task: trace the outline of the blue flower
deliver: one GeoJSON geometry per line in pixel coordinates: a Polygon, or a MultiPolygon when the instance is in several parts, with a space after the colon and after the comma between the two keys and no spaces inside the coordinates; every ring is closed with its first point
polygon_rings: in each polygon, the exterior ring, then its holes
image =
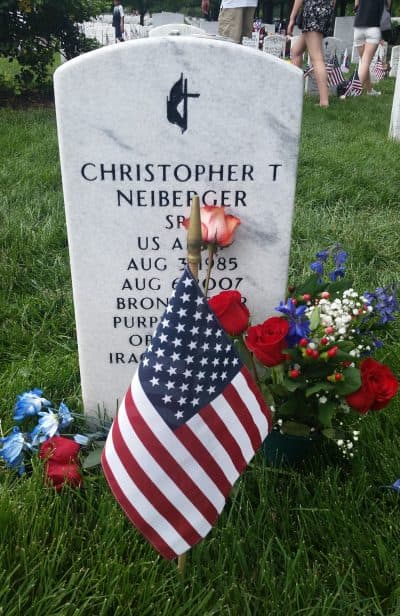
{"type": "Polygon", "coordinates": [[[342,267],[337,267],[337,268],[329,273],[329,278],[334,282],[339,278],[343,278],[345,275],[345,269],[342,267]]]}
{"type": "Polygon", "coordinates": [[[285,305],[282,301],[281,301],[279,306],[274,309],[284,314],[288,318],[289,324],[289,329],[286,338],[289,347],[294,346],[300,339],[309,337],[310,331],[310,324],[308,319],[305,314],[307,308],[304,305],[297,307],[290,297],[285,305]]]}
{"type": "Polygon", "coordinates": [[[393,490],[398,492],[399,490],[400,492],[400,479],[396,480],[391,486],[393,490]]]}
{"type": "Polygon", "coordinates": [[[336,267],[338,268],[343,265],[346,261],[348,256],[347,252],[343,250],[340,250],[338,246],[333,254],[333,256],[335,263],[336,267]]]}
{"type": "Polygon", "coordinates": [[[14,421],[21,421],[27,417],[37,415],[42,408],[42,406],[50,406],[51,402],[41,396],[42,390],[35,388],[32,391],[25,392],[21,395],[17,396],[17,401],[14,410],[14,421]]]}
{"type": "Polygon", "coordinates": [[[324,265],[322,261],[315,261],[310,264],[310,267],[312,271],[318,275],[318,282],[322,282],[322,277],[324,273],[324,265]]]}
{"type": "Polygon", "coordinates": [[[30,449],[31,445],[27,441],[24,434],[20,431],[19,427],[15,426],[9,436],[0,439],[2,446],[0,450],[0,455],[4,460],[7,466],[17,469],[21,475],[24,471],[24,466],[23,455],[24,449],[30,449]]]}
{"type": "Polygon", "coordinates": [[[67,427],[73,422],[73,418],[67,406],[62,402],[61,402],[58,410],[59,426],[60,429],[63,429],[67,427]]]}
{"type": "Polygon", "coordinates": [[[50,410],[46,411],[39,412],[40,419],[37,425],[33,430],[31,434],[33,444],[41,443],[59,433],[59,418],[57,414],[50,410]]]}
{"type": "Polygon", "coordinates": [[[316,253],[317,260],[318,259],[322,261],[325,263],[329,255],[329,250],[323,250],[316,253]]]}
{"type": "Polygon", "coordinates": [[[375,313],[377,313],[380,317],[379,323],[383,325],[395,319],[394,313],[399,311],[399,305],[396,296],[397,289],[394,284],[384,288],[380,287],[371,293],[364,293],[364,296],[373,308],[375,313]]]}

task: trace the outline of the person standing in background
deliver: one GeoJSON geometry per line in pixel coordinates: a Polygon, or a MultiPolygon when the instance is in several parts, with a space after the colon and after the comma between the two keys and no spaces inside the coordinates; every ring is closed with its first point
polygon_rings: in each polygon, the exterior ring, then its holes
{"type": "Polygon", "coordinates": [[[382,38],[380,27],[381,16],[386,2],[387,8],[391,7],[391,0],[355,0],[355,5],[354,7],[356,14],[354,22],[354,44],[357,48],[360,57],[359,78],[362,86],[366,88],[367,94],[373,96],[378,96],[382,93],[372,88],[369,67],[382,38]]]}
{"type": "Polygon", "coordinates": [[[124,24],[124,11],[122,6],[119,0],[114,0],[113,13],[112,24],[115,29],[115,33],[116,41],[123,42],[124,24]]]}
{"type": "MultiPolygon", "coordinates": [[[[218,20],[218,34],[228,38],[237,43],[241,44],[243,36],[251,38],[255,12],[257,5],[257,0],[222,0],[218,20]]],[[[202,0],[201,8],[206,15],[209,11],[209,0],[202,0]]]]}
{"type": "Polygon", "coordinates": [[[302,28],[302,34],[293,46],[291,55],[292,63],[300,68],[302,67],[303,55],[306,49],[308,50],[318,88],[320,100],[320,107],[329,107],[329,99],[328,78],[326,69],[323,45],[323,37],[329,36],[333,17],[335,4],[335,0],[300,0],[295,0],[291,14],[287,32],[289,36],[293,36],[293,29],[298,15],[303,6],[301,30],[302,28]]]}

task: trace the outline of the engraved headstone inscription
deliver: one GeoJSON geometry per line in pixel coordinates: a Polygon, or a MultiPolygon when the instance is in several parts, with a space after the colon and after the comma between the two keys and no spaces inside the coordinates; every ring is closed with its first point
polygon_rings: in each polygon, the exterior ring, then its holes
{"type": "MultiPolygon", "coordinates": [[[[210,293],[238,289],[245,297],[256,323],[264,321],[285,294],[302,106],[302,71],[269,55],[223,41],[206,38],[169,36],[137,40],[93,51],[64,64],[55,74],[56,110],[73,288],[83,399],[86,413],[95,414],[99,407],[113,414],[164,310],[186,258],[186,234],[181,222],[189,215],[192,196],[199,195],[202,204],[221,205],[241,219],[234,243],[217,254],[210,284],[210,293]]],[[[199,282],[204,285],[206,265],[205,252],[199,282]]]]}
{"type": "Polygon", "coordinates": [[[267,53],[275,56],[279,58],[284,58],[285,56],[286,37],[279,35],[269,35],[264,38],[263,47],[263,51],[267,53]]]}

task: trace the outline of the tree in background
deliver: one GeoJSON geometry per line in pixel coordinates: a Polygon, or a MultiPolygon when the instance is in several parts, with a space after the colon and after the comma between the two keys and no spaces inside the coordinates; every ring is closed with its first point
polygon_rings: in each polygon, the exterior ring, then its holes
{"type": "Polygon", "coordinates": [[[0,0],[0,56],[6,57],[11,60],[15,59],[21,65],[21,70],[17,78],[24,87],[31,87],[45,83],[48,78],[48,70],[54,59],[54,54],[62,49],[67,60],[93,47],[93,42],[85,38],[79,31],[77,23],[87,20],[105,10],[110,10],[110,3],[103,0],[0,0]]]}

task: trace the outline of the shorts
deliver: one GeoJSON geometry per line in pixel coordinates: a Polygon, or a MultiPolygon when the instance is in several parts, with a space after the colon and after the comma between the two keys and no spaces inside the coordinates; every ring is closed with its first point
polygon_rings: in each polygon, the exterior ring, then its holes
{"type": "Polygon", "coordinates": [[[379,27],[374,27],[362,28],[354,27],[354,45],[357,47],[363,46],[366,43],[374,44],[378,46],[382,38],[381,31],[379,27]]]}
{"type": "Polygon", "coordinates": [[[226,37],[237,43],[241,43],[243,37],[251,37],[254,17],[256,6],[251,7],[227,8],[221,8],[218,20],[218,35],[226,37]]]}

